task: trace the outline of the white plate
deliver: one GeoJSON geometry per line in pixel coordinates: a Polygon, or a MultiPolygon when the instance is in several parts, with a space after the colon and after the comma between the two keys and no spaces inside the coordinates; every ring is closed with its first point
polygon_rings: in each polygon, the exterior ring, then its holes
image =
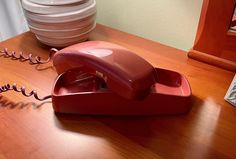
{"type": "Polygon", "coordinates": [[[93,0],[89,0],[84,3],[72,5],[56,6],[41,5],[34,3],[33,3],[28,0],[22,0],[22,6],[24,9],[33,13],[44,14],[51,14],[64,13],[71,12],[79,10],[86,8],[91,5],[93,4],[93,0]]]}
{"type": "Polygon", "coordinates": [[[96,1],[94,0],[92,0],[92,4],[82,9],[70,12],[54,14],[39,14],[30,12],[26,10],[24,10],[24,11],[26,18],[39,22],[50,23],[55,23],[70,22],[76,20],[82,19],[91,15],[95,14],[96,12],[96,1]]]}
{"type": "Polygon", "coordinates": [[[28,0],[31,1],[33,3],[39,4],[42,5],[66,5],[74,3],[78,3],[82,1],[85,1],[83,0],[28,0]]]}

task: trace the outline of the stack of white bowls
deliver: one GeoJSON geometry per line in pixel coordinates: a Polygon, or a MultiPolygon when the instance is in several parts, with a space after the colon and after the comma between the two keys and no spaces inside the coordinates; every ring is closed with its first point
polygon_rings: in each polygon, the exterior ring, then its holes
{"type": "Polygon", "coordinates": [[[86,41],[88,38],[90,32],[94,29],[96,24],[95,20],[96,18],[96,0],[22,0],[22,4],[25,16],[29,27],[31,31],[35,34],[37,39],[43,43],[50,46],[57,47],[64,47],[80,42],[86,41]]]}

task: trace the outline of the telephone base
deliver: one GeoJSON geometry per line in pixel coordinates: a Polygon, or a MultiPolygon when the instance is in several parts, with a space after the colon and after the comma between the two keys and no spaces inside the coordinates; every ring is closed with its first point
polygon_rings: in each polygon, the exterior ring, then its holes
{"type": "Polygon", "coordinates": [[[69,71],[62,74],[58,77],[54,86],[52,97],[53,107],[55,112],[60,113],[70,113],[88,115],[157,115],[176,114],[180,114],[188,112],[191,108],[191,90],[188,82],[186,78],[182,75],[176,72],[164,69],[155,68],[158,76],[156,83],[150,89],[150,93],[144,99],[136,100],[130,100],[120,96],[113,92],[107,88],[103,88],[99,87],[99,83],[87,82],[83,85],[78,86],[78,84],[74,83],[68,84],[67,80],[69,76],[69,78],[73,79],[74,74],[69,71]]]}

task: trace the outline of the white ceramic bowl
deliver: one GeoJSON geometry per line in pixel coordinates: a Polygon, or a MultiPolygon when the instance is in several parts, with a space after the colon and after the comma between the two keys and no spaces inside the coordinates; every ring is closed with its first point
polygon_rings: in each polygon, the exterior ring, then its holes
{"type": "Polygon", "coordinates": [[[91,24],[95,22],[96,18],[96,14],[89,16],[82,19],[77,20],[69,22],[59,23],[45,23],[32,20],[28,19],[27,20],[27,21],[29,25],[35,28],[41,29],[52,30],[61,30],[76,29],[86,27],[91,24]]]}
{"type": "Polygon", "coordinates": [[[85,41],[88,39],[89,35],[96,26],[95,18],[96,19],[96,0],[40,0],[42,1],[36,0],[22,0],[22,4],[28,25],[31,31],[35,34],[37,39],[41,42],[47,45],[55,47],[65,47],[76,43],[85,41]]]}
{"type": "Polygon", "coordinates": [[[92,0],[87,0],[82,3],[78,4],[79,3],[68,5],[61,5],[57,6],[47,5],[40,5],[36,3],[34,3],[28,0],[22,0],[22,7],[26,10],[33,13],[44,14],[55,14],[71,12],[80,10],[86,8],[87,8],[93,4],[95,2],[92,0]]]}
{"type": "Polygon", "coordinates": [[[66,5],[70,4],[77,3],[84,1],[85,0],[29,0],[30,2],[35,3],[41,5],[66,5]]]}
{"type": "Polygon", "coordinates": [[[36,38],[41,42],[47,45],[55,47],[65,47],[79,42],[83,42],[87,40],[89,38],[89,34],[91,33],[86,33],[88,34],[80,35],[81,36],[71,38],[59,39],[45,37],[38,35],[36,35],[36,38]]]}
{"type": "Polygon", "coordinates": [[[94,0],[92,0],[92,3],[86,7],[82,9],[74,11],[64,13],[50,14],[39,14],[27,11],[28,10],[24,10],[25,15],[27,18],[28,19],[33,20],[38,22],[51,23],[56,23],[69,22],[82,19],[91,15],[95,14],[96,12],[96,1],[94,0]]]}
{"type": "Polygon", "coordinates": [[[74,29],[60,30],[54,30],[40,29],[33,27],[29,25],[30,30],[37,35],[43,36],[45,37],[56,38],[60,39],[76,37],[90,32],[95,28],[96,24],[95,22],[91,24],[86,27],[74,29]]]}

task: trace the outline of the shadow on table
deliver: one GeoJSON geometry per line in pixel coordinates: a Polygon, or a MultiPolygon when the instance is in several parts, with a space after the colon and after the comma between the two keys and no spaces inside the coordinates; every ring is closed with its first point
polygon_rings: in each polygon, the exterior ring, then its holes
{"type": "MultiPolygon", "coordinates": [[[[165,152],[167,147],[170,152],[176,150],[176,145],[181,145],[178,149],[182,155],[180,158],[185,156],[186,151],[190,146],[194,143],[189,142],[189,143],[183,142],[189,137],[191,141],[191,130],[194,129],[194,124],[198,119],[201,109],[203,102],[198,97],[193,97],[193,106],[190,112],[184,114],[174,115],[163,115],[141,116],[85,116],[81,115],[61,114],[56,114],[55,119],[56,126],[60,129],[79,133],[79,134],[83,134],[105,138],[107,140],[112,143],[114,139],[111,134],[117,134],[122,136],[160,155],[164,157],[166,154],[165,152]]],[[[171,155],[167,157],[175,157],[171,155]]]]}
{"type": "MultiPolygon", "coordinates": [[[[170,123],[173,121],[181,121],[187,118],[192,114],[193,114],[192,111],[196,111],[196,108],[192,108],[190,112],[182,114],[174,115],[162,115],[140,116],[118,116],[100,115],[96,116],[84,115],[68,114],[56,113],[55,120],[58,127],[65,130],[71,131],[75,131],[81,133],[89,133],[90,131],[87,132],[82,129],[79,129],[80,124],[82,123],[82,124],[86,123],[87,126],[94,126],[94,124],[89,124],[96,122],[102,124],[102,125],[110,128],[124,135],[135,135],[135,136],[139,135],[146,136],[146,137],[152,135],[153,125],[155,125],[155,127],[162,127],[163,123],[170,123]]],[[[201,102],[199,98],[193,97],[194,103],[199,103],[198,106],[201,102]]],[[[196,107],[196,104],[194,104],[195,106],[193,107],[196,107]]],[[[93,135],[96,135],[96,131],[95,134],[93,135]]]]}
{"type": "Polygon", "coordinates": [[[44,105],[48,103],[51,103],[51,101],[37,103],[33,102],[16,102],[12,101],[5,97],[1,95],[0,96],[0,108],[18,109],[24,109],[32,107],[32,108],[37,109],[41,108],[44,105]]]}

